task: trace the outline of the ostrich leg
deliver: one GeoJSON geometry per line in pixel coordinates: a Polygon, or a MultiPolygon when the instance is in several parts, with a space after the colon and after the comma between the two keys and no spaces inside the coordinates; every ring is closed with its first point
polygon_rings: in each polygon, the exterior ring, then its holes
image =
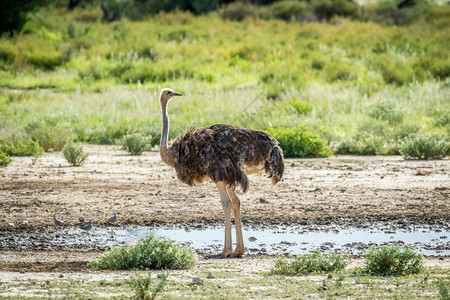
{"type": "Polygon", "coordinates": [[[218,188],[221,199],[222,208],[223,208],[225,216],[225,237],[224,248],[222,254],[223,257],[228,257],[233,254],[232,247],[231,224],[231,218],[232,202],[227,192],[226,184],[223,182],[217,182],[216,185],[218,188]]]}
{"type": "Polygon", "coordinates": [[[241,221],[240,212],[240,200],[233,189],[232,188],[228,188],[228,193],[232,200],[232,208],[234,216],[235,221],[236,237],[237,244],[236,246],[236,250],[232,255],[232,257],[241,257],[244,252],[244,245],[243,238],[241,221]]]}

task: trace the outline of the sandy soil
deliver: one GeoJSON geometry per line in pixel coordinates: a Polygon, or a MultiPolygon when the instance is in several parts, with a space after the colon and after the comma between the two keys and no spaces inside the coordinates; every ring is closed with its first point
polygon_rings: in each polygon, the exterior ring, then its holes
{"type": "MultiPolygon", "coordinates": [[[[70,225],[78,225],[78,216],[82,215],[98,224],[106,224],[106,219],[116,211],[118,215],[118,224],[149,224],[154,222],[173,223],[203,221],[222,221],[223,215],[217,190],[212,182],[192,187],[187,186],[178,181],[174,170],[162,163],[157,152],[148,152],[141,156],[131,156],[113,146],[85,146],[90,155],[87,163],[81,167],[70,167],[60,153],[46,154],[33,166],[29,157],[16,157],[11,165],[0,170],[0,229],[8,229],[8,223],[15,223],[15,230],[25,227],[20,222],[27,218],[30,227],[51,226],[53,214],[70,225]]],[[[397,219],[408,218],[420,220],[445,219],[450,218],[450,160],[432,161],[406,161],[399,157],[371,157],[336,156],[326,159],[287,159],[284,180],[275,186],[271,186],[268,179],[254,175],[250,176],[250,191],[241,197],[241,207],[243,220],[278,223],[325,220],[339,218],[362,219],[397,219]]]]}

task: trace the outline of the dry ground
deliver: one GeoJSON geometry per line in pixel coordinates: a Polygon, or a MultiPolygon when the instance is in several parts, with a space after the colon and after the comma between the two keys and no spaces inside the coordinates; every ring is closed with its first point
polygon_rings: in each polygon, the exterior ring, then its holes
{"type": "MultiPolygon", "coordinates": [[[[24,230],[53,225],[52,215],[56,215],[70,225],[78,225],[78,216],[82,215],[98,224],[106,224],[106,220],[113,212],[117,212],[119,224],[181,223],[202,221],[221,222],[223,216],[217,191],[211,182],[190,188],[178,182],[174,171],[162,163],[157,152],[148,152],[141,156],[131,156],[113,146],[85,146],[91,157],[83,167],[70,167],[59,152],[46,154],[33,166],[29,157],[15,157],[13,163],[0,171],[0,230],[5,234],[10,230],[24,230]],[[29,226],[20,225],[23,219],[28,219],[29,226]],[[14,229],[9,228],[8,223],[15,223],[14,229]]],[[[425,222],[450,218],[450,160],[434,161],[406,161],[399,157],[370,157],[337,156],[325,159],[287,159],[284,180],[275,186],[271,186],[267,178],[250,176],[250,192],[241,196],[243,220],[265,223],[283,223],[327,220],[332,222],[336,217],[357,220],[378,219],[413,219],[425,222]]],[[[104,297],[131,295],[124,280],[133,276],[133,272],[92,271],[86,263],[99,256],[102,252],[74,250],[18,250],[2,250],[0,254],[0,297],[51,297],[55,296],[104,297]]],[[[321,287],[323,276],[307,276],[294,279],[266,277],[263,272],[269,271],[276,258],[270,256],[248,255],[243,259],[201,260],[192,271],[172,271],[171,296],[190,294],[195,298],[201,294],[186,284],[179,290],[178,281],[189,283],[193,276],[205,277],[211,269],[219,277],[219,281],[205,282],[205,297],[209,298],[217,283],[240,296],[241,291],[231,282],[245,280],[248,298],[310,297],[315,298],[327,297],[314,286],[321,287]],[[287,290],[267,295],[265,290],[278,290],[281,283],[287,290]],[[299,283],[306,288],[311,287],[311,291],[300,294],[299,283]]],[[[329,293],[348,292],[355,287],[362,290],[353,295],[366,295],[367,281],[349,276],[343,282],[345,288],[338,290],[338,281],[329,293]]],[[[427,257],[426,266],[441,268],[436,277],[449,273],[450,257],[435,258],[427,257]]],[[[382,295],[392,292],[386,286],[391,284],[390,278],[371,287],[371,295],[382,295]]],[[[418,277],[405,279],[404,287],[415,281],[413,290],[398,290],[400,294],[417,292],[423,279],[418,277]]],[[[436,296],[438,291],[433,285],[430,292],[418,292],[436,296]]],[[[362,265],[362,259],[353,259],[353,267],[362,265]]],[[[392,289],[399,287],[398,279],[392,289]]]]}
{"type": "MultiPolygon", "coordinates": [[[[53,224],[52,217],[54,213],[70,225],[75,225],[80,214],[98,224],[105,224],[107,219],[113,212],[118,212],[118,224],[148,224],[154,222],[174,223],[205,220],[222,221],[223,215],[217,190],[212,182],[192,187],[186,186],[178,181],[175,171],[162,163],[157,152],[148,152],[141,156],[131,156],[113,146],[87,146],[86,150],[91,154],[83,167],[70,167],[60,153],[46,154],[33,166],[29,157],[16,157],[11,165],[0,170],[0,228],[6,229],[9,223],[16,223],[16,230],[23,219],[27,219],[30,227],[48,226],[53,224]]],[[[250,176],[250,192],[241,196],[243,220],[280,223],[331,218],[374,219],[410,218],[424,220],[450,217],[450,160],[432,161],[407,161],[398,156],[378,157],[335,156],[327,159],[287,159],[284,180],[274,187],[268,179],[254,175],[250,176]]]]}

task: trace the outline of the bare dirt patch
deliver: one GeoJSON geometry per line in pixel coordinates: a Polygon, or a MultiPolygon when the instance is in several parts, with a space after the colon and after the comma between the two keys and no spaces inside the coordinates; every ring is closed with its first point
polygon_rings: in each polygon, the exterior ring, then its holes
{"type": "MultiPolygon", "coordinates": [[[[17,156],[10,166],[0,170],[0,227],[6,229],[9,223],[15,223],[15,231],[22,226],[21,221],[27,218],[30,227],[53,226],[52,216],[55,214],[69,225],[77,225],[80,214],[97,224],[105,224],[108,217],[117,211],[119,224],[181,223],[207,220],[216,222],[224,219],[218,194],[212,182],[190,187],[178,181],[174,170],[162,163],[157,152],[148,152],[141,156],[131,156],[113,146],[87,146],[87,150],[90,154],[87,164],[81,167],[70,167],[60,153],[50,153],[41,158],[36,165],[31,165],[31,158],[17,156]]],[[[421,220],[446,219],[450,218],[450,160],[432,161],[406,161],[399,157],[370,157],[337,156],[325,159],[287,159],[284,180],[275,186],[271,186],[268,179],[251,175],[250,180],[250,192],[241,196],[243,221],[249,220],[276,223],[295,222],[341,218],[360,219],[392,219],[411,218],[421,220]]]]}

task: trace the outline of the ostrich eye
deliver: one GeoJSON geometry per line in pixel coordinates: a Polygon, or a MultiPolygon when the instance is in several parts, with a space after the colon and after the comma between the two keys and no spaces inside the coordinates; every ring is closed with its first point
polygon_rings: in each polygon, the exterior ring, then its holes
{"type": "Polygon", "coordinates": [[[169,96],[172,92],[170,91],[168,91],[169,96]]]}

